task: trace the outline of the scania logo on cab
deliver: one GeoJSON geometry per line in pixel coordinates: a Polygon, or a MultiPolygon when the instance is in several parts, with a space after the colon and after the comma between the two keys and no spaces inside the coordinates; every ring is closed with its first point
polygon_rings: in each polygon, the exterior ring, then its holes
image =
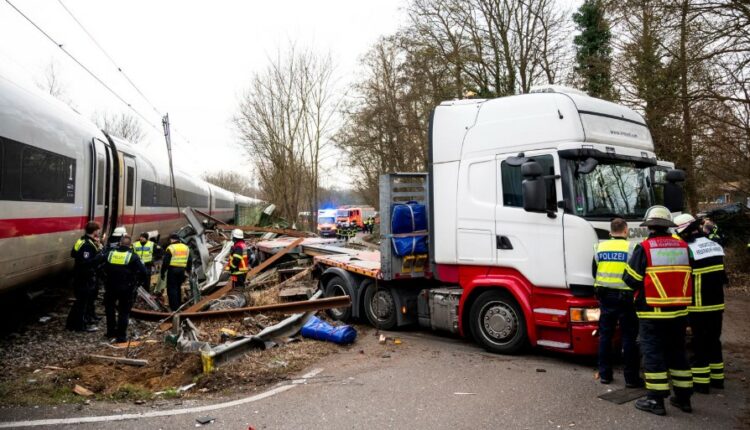
{"type": "Polygon", "coordinates": [[[647,237],[648,235],[648,228],[644,227],[636,227],[634,228],[629,228],[628,231],[628,237],[631,238],[647,237]]]}

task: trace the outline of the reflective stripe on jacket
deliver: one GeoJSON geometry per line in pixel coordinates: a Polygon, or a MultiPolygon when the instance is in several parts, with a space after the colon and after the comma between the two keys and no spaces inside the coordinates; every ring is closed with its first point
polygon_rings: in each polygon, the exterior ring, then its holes
{"type": "Polygon", "coordinates": [[[166,252],[172,255],[171,256],[169,264],[169,267],[173,267],[186,268],[188,260],[189,250],[188,246],[182,243],[173,243],[167,247],[166,252]]]}
{"type": "Polygon", "coordinates": [[[688,243],[693,257],[692,269],[694,290],[692,305],[688,307],[688,312],[703,312],[724,310],[724,296],[723,287],[726,281],[724,262],[724,250],[717,242],[701,236],[688,243]]]}
{"type": "Polygon", "coordinates": [[[594,286],[614,289],[631,291],[633,290],[622,281],[622,276],[626,269],[630,247],[629,242],[625,239],[610,239],[599,243],[596,250],[595,257],[597,264],[597,271],[594,286]]]}

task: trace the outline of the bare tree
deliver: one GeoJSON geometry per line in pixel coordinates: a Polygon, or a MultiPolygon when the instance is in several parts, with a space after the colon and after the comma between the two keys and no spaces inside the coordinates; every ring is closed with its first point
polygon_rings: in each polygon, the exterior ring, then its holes
{"type": "Polygon", "coordinates": [[[299,49],[292,44],[284,53],[280,50],[266,69],[253,75],[248,88],[242,98],[234,122],[249,157],[255,163],[262,188],[269,200],[279,205],[283,217],[297,221],[300,210],[304,208],[311,213],[316,212],[321,155],[330,141],[337,104],[333,76],[334,67],[330,55],[319,55],[309,49],[299,49]]]}
{"type": "Polygon", "coordinates": [[[222,171],[208,172],[201,175],[203,180],[232,192],[242,195],[251,197],[259,195],[257,191],[254,187],[251,179],[239,173],[225,170],[220,170],[222,171]]]}
{"type": "Polygon", "coordinates": [[[55,60],[51,60],[44,69],[41,76],[36,83],[38,87],[69,106],[73,107],[73,103],[70,97],[69,97],[67,89],[68,85],[64,80],[62,76],[63,74],[60,65],[55,60]]]}
{"type": "Polygon", "coordinates": [[[122,112],[118,114],[104,111],[96,111],[92,117],[92,121],[101,129],[110,134],[124,139],[132,143],[140,143],[146,136],[146,132],[140,120],[132,114],[122,112]]]}

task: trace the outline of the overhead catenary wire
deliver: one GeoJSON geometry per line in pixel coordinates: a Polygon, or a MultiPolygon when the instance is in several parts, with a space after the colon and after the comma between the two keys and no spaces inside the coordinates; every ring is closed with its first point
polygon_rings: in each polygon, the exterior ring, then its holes
{"type": "Polygon", "coordinates": [[[162,116],[163,114],[138,87],[133,81],[122,69],[113,58],[77,18],[63,2],[62,0],[58,0],[58,2],[61,6],[102,53],[123,76],[127,81],[135,90],[150,106],[156,113],[162,116]]]}
{"type": "Polygon", "coordinates": [[[91,70],[67,50],[65,48],[62,44],[58,42],[48,33],[9,0],[5,0],[12,8],[56,46],[92,77],[109,92],[124,104],[146,123],[156,130],[160,130],[160,128],[155,125],[136,109],[119,94],[100,78],[91,70]]]}

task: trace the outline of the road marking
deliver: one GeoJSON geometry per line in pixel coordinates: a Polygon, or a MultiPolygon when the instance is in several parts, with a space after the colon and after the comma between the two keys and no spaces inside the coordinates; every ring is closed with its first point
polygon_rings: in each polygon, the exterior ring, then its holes
{"type": "Polygon", "coordinates": [[[324,370],[319,368],[311,371],[297,379],[291,381],[291,384],[279,386],[268,391],[252,396],[232,401],[198,407],[146,412],[146,413],[112,415],[104,416],[81,417],[22,421],[0,422],[0,428],[10,428],[78,424],[117,421],[169,416],[204,412],[227,408],[258,401],[289,390],[315,376],[324,370]]]}

